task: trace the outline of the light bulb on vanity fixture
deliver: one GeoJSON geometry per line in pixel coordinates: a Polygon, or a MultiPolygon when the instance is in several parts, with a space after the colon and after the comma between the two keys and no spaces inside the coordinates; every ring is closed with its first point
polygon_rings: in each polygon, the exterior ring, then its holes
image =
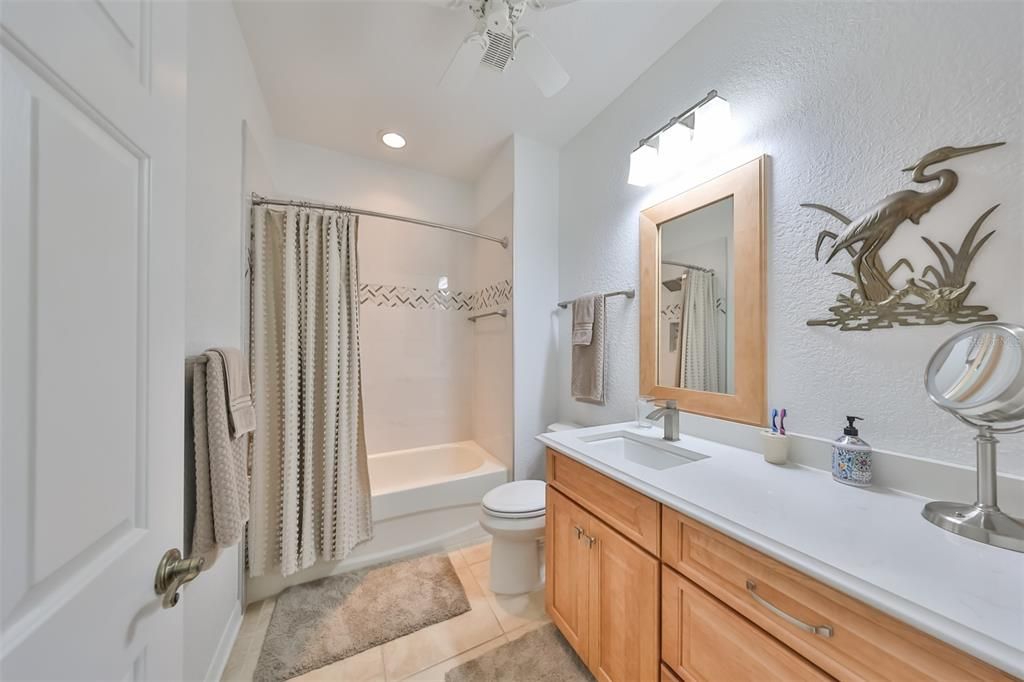
{"type": "Polygon", "coordinates": [[[711,154],[728,141],[731,130],[731,111],[729,103],[712,90],[701,100],[670,120],[663,126],[643,139],[630,156],[629,185],[644,186],[666,179],[681,172],[694,162],[711,154]]]}
{"type": "Polygon", "coordinates": [[[630,165],[628,183],[637,186],[646,186],[652,183],[659,173],[659,156],[658,149],[647,143],[643,143],[630,154],[630,165]]]}
{"type": "Polygon", "coordinates": [[[680,122],[671,126],[658,136],[658,151],[659,179],[667,178],[683,170],[693,154],[693,146],[694,132],[692,117],[687,117],[691,120],[689,125],[685,122],[680,122]]]}
{"type": "Polygon", "coordinates": [[[728,101],[716,96],[696,109],[694,113],[694,143],[704,151],[709,152],[729,141],[732,131],[731,107],[728,101]]]}

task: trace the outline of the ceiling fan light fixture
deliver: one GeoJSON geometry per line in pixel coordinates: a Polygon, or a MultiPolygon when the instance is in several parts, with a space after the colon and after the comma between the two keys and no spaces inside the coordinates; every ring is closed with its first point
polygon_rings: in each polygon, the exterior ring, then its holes
{"type": "Polygon", "coordinates": [[[399,133],[392,131],[385,131],[381,133],[380,138],[381,142],[386,146],[393,149],[400,149],[406,146],[407,143],[405,138],[399,133]]]}
{"type": "Polygon", "coordinates": [[[506,0],[489,0],[485,6],[485,21],[488,29],[497,33],[507,33],[511,31],[512,26],[509,14],[510,10],[506,0]]]}
{"type": "Polygon", "coordinates": [[[550,98],[559,92],[569,83],[570,77],[548,48],[530,33],[525,31],[517,34],[514,47],[514,61],[522,66],[531,79],[546,98],[550,98]]]}

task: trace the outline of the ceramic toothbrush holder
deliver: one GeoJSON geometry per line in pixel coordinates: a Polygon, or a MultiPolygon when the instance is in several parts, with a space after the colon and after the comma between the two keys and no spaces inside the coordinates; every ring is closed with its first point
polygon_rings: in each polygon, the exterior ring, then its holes
{"type": "Polygon", "coordinates": [[[766,462],[779,465],[788,463],[788,451],[789,449],[788,436],[783,435],[769,431],[762,431],[761,434],[762,453],[766,462]]]}

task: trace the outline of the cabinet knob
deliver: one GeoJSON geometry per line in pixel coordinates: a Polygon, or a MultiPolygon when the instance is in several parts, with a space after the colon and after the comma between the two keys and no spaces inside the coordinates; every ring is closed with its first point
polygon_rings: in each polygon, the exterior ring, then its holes
{"type": "Polygon", "coordinates": [[[588,548],[592,548],[597,542],[597,540],[594,536],[586,535],[585,537],[588,547],[588,548]]]}
{"type": "Polygon", "coordinates": [[[577,540],[581,539],[582,536],[584,532],[583,528],[577,525],[573,529],[576,535],[577,540]]]}

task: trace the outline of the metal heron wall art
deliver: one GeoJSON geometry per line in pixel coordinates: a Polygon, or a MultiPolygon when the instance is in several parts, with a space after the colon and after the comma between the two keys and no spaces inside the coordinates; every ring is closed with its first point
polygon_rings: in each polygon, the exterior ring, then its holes
{"type": "Polygon", "coordinates": [[[968,147],[942,147],[929,152],[915,165],[903,170],[913,172],[912,181],[920,184],[939,183],[925,191],[905,190],[890,194],[852,221],[835,209],[819,204],[801,204],[827,213],[847,226],[841,233],[823,230],[818,234],[814,257],[820,260],[822,247],[826,240],[832,240],[825,262],[830,262],[843,251],[850,257],[853,273],[833,272],[837,276],[853,282],[856,288],[848,294],[837,295],[837,305],[830,307],[831,318],[806,322],[812,326],[833,326],[845,331],[889,328],[895,325],[930,325],[951,322],[965,324],[998,319],[984,306],[967,306],[963,304],[976,282],[966,282],[967,270],[979,250],[995,232],[989,232],[975,243],[976,237],[984,221],[999,205],[991,207],[980,216],[966,234],[958,250],[943,242],[936,243],[926,235],[921,237],[938,260],[938,265],[929,265],[922,270],[920,279],[910,277],[902,288],[894,287],[890,280],[901,267],[906,267],[912,274],[916,271],[908,258],[900,258],[892,267],[886,268],[879,253],[903,223],[919,224],[923,216],[955,190],[959,180],[958,175],[947,167],[928,173],[930,167],[958,157],[998,147],[1004,142],[968,147]]]}

